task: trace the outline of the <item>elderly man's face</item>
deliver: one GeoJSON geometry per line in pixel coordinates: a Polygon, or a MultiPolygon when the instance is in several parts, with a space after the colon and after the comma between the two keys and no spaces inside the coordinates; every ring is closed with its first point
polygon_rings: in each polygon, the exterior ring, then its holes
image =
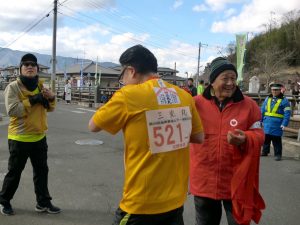
{"type": "Polygon", "coordinates": [[[220,74],[212,84],[213,89],[215,93],[215,95],[218,99],[220,101],[224,100],[224,99],[232,96],[236,89],[236,85],[237,76],[234,71],[230,70],[225,70],[220,74]]]}
{"type": "Polygon", "coordinates": [[[36,63],[31,61],[26,61],[22,63],[21,68],[21,74],[28,77],[33,77],[37,75],[37,69],[38,71],[37,67],[38,68],[36,63]]]}

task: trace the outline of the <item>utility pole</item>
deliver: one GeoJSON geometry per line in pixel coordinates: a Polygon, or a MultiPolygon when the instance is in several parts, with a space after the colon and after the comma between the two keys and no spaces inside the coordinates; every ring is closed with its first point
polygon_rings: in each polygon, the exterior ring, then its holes
{"type": "Polygon", "coordinates": [[[57,22],[57,0],[54,0],[54,4],[53,19],[53,36],[52,53],[52,66],[51,83],[51,88],[52,92],[56,93],[55,88],[56,70],[56,40],[57,22]]]}
{"type": "Polygon", "coordinates": [[[200,41],[199,43],[198,58],[197,74],[196,77],[196,89],[198,87],[198,83],[200,74],[199,75],[200,71],[200,61],[201,47],[202,45],[200,41]]]}

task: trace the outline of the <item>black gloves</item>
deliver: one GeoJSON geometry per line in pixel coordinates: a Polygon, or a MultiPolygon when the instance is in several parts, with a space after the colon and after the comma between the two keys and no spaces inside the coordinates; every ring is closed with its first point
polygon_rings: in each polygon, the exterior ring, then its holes
{"type": "Polygon", "coordinates": [[[43,105],[44,108],[48,109],[50,108],[49,103],[49,101],[43,97],[42,93],[37,94],[32,96],[29,96],[29,99],[30,103],[32,106],[38,103],[43,105]]]}

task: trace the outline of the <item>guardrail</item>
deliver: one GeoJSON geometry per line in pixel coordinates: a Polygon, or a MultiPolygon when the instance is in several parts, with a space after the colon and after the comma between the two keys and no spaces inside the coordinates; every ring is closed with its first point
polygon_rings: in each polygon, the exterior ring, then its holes
{"type": "Polygon", "coordinates": [[[296,134],[297,137],[297,141],[300,142],[300,116],[299,118],[297,117],[292,117],[290,118],[289,127],[284,128],[284,131],[289,133],[296,134]]]}
{"type": "MultiPolygon", "coordinates": [[[[89,103],[90,106],[95,103],[104,103],[110,99],[113,94],[118,88],[96,88],[95,86],[91,86],[89,87],[71,87],[71,97],[72,101],[89,103]]],[[[60,86],[56,87],[56,94],[58,99],[63,100],[64,98],[64,87],[60,86]]]]}

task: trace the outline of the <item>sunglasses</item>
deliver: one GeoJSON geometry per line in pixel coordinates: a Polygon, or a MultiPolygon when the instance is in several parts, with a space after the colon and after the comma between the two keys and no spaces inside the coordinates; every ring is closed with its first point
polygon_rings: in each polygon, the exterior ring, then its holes
{"type": "Polygon", "coordinates": [[[118,78],[118,81],[121,86],[123,86],[124,85],[123,78],[125,71],[128,67],[129,66],[125,66],[125,68],[124,66],[118,78]]]}
{"type": "Polygon", "coordinates": [[[33,62],[25,62],[21,64],[25,66],[26,67],[30,67],[28,66],[35,67],[37,66],[37,63],[33,62]]]}

